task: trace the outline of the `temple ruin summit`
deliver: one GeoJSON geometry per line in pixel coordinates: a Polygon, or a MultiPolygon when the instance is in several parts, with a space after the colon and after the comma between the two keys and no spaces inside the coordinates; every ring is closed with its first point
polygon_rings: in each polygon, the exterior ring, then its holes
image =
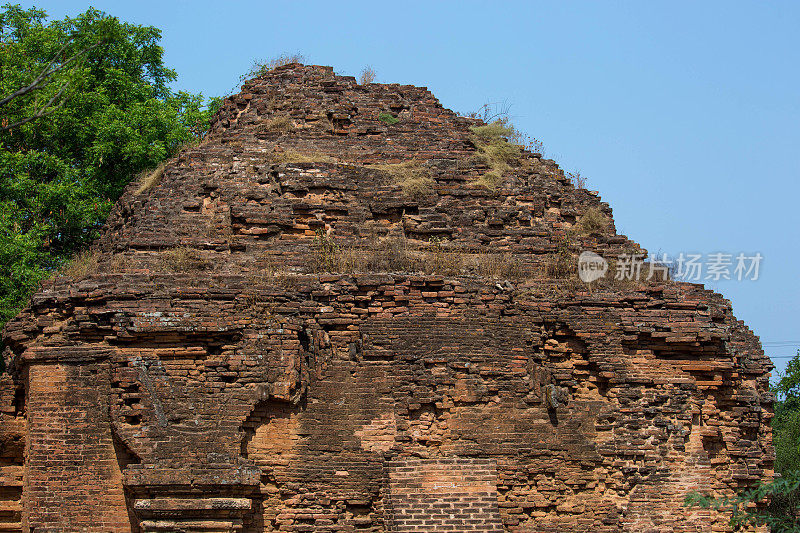
{"type": "Polygon", "coordinates": [[[772,476],[770,364],[755,335],[733,316],[729,302],[701,286],[660,279],[612,280],[617,257],[645,251],[615,230],[610,208],[595,193],[576,187],[552,160],[508,142],[508,130],[446,110],[425,87],[357,82],[326,67],[289,64],[247,81],[240,93],[225,100],[206,138],[126,190],[112,212],[101,238],[64,273],[49,280],[3,332],[7,372],[0,383],[0,531],[53,532],[564,532],[725,531],[728,517],[682,504],[692,489],[723,496],[772,476]],[[577,257],[590,250],[609,262],[609,275],[589,284],[578,279],[577,257]]]}

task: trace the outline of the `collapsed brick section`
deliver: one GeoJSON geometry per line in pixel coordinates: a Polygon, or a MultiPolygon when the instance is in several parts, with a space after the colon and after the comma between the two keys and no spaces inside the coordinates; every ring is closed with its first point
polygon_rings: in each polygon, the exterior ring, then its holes
{"type": "Polygon", "coordinates": [[[755,336],[734,318],[727,300],[694,284],[654,283],[587,286],[555,275],[549,266],[583,246],[609,256],[639,247],[614,231],[610,209],[591,193],[574,189],[554,163],[525,152],[496,191],[478,185],[486,169],[469,135],[472,122],[442,108],[426,89],[395,85],[360,85],[325,68],[290,65],[251,81],[223,107],[207,140],[175,158],[156,187],[137,195],[134,186],[120,200],[96,249],[97,268],[79,279],[54,278],[3,332],[12,377],[0,381],[1,523],[8,530],[63,531],[514,531],[725,530],[724,516],[682,508],[684,494],[694,488],[726,494],[772,475],[768,373],[771,367],[755,336]],[[407,195],[388,164],[409,161],[425,168],[433,184],[421,195],[407,195]],[[581,218],[591,210],[604,214],[607,224],[580,232],[581,218]],[[393,112],[401,121],[391,127],[377,119],[380,112],[393,112]],[[373,258],[349,268],[338,254],[373,258]]]}

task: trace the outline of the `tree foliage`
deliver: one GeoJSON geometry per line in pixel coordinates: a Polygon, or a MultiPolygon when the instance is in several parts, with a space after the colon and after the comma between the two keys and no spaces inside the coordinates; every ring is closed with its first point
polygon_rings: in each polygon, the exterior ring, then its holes
{"type": "MultiPolygon", "coordinates": [[[[773,443],[776,455],[775,471],[785,477],[800,475],[800,350],[788,363],[785,371],[781,374],[778,383],[771,388],[776,398],[772,423],[773,435],[773,443]]],[[[782,512],[793,515],[797,520],[797,514],[800,510],[800,487],[790,492],[777,494],[772,500],[771,507],[777,512],[782,512]]]]}
{"type": "Polygon", "coordinates": [[[16,313],[41,280],[63,264],[78,249],[95,237],[112,205],[131,178],[146,169],[155,167],[185,144],[200,139],[206,132],[210,113],[201,95],[172,91],[168,85],[176,79],[175,71],[164,66],[158,28],[126,23],[92,8],[76,17],[49,21],[43,10],[7,4],[0,10],[0,266],[0,327],[16,313]]]}
{"type": "Polygon", "coordinates": [[[775,415],[772,423],[773,431],[779,439],[775,440],[776,448],[776,470],[782,472],[786,470],[800,470],[800,351],[788,362],[785,372],[779,374],[780,380],[771,388],[776,397],[775,408],[775,415]]]}

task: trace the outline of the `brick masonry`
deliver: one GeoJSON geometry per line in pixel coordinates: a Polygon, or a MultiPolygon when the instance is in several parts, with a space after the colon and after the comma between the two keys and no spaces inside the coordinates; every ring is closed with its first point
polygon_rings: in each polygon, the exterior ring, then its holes
{"type": "Polygon", "coordinates": [[[389,487],[387,502],[387,514],[391,531],[407,533],[425,531],[460,531],[503,532],[498,506],[496,465],[490,460],[453,457],[434,459],[407,459],[395,461],[387,464],[389,487]]]}
{"type": "Polygon", "coordinates": [[[469,128],[478,123],[445,110],[427,89],[403,85],[360,84],[325,67],[288,65],[251,80],[222,107],[206,140],[176,156],[153,189],[138,193],[134,184],[120,199],[93,251],[97,264],[79,276],[52,278],[2,333],[10,375],[0,379],[0,531],[294,531],[726,531],[726,517],[681,506],[685,493],[695,488],[723,495],[772,476],[770,365],[753,333],[733,316],[729,302],[699,285],[659,282],[586,285],[548,270],[555,260],[589,248],[609,258],[640,247],[615,231],[611,209],[593,193],[573,187],[555,163],[528,151],[510,167],[497,191],[478,184],[488,167],[477,155],[469,128]],[[422,194],[407,195],[388,164],[410,162],[424,168],[432,183],[422,194]],[[384,253],[367,268],[345,270],[326,255],[348,253],[366,257],[384,253]],[[602,213],[609,224],[588,232],[575,231],[589,211],[602,213]],[[456,257],[495,267],[455,272],[441,266],[456,257]],[[377,119],[380,112],[393,113],[400,121],[390,126],[377,119]],[[409,253],[423,259],[421,269],[407,267],[409,253]]]}

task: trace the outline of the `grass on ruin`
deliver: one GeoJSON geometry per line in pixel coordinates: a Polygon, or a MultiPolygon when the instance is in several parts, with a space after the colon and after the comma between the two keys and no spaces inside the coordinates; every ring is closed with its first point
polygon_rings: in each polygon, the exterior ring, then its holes
{"type": "MultiPolygon", "coordinates": [[[[480,110],[460,115],[468,118],[482,120],[487,125],[472,127],[473,141],[480,151],[472,157],[472,162],[489,166],[492,169],[479,179],[477,183],[489,189],[496,189],[502,182],[502,177],[508,169],[520,156],[522,149],[543,157],[545,153],[544,145],[539,139],[530,136],[517,129],[509,122],[509,105],[504,103],[488,103],[481,106],[480,110]]],[[[581,172],[566,172],[565,175],[576,189],[587,189],[586,179],[580,173],[581,172]]]]}
{"type": "Polygon", "coordinates": [[[367,85],[374,82],[376,78],[376,73],[373,68],[369,65],[363,68],[360,74],[358,81],[359,85],[367,85]]]}
{"type": "Polygon", "coordinates": [[[180,246],[160,252],[157,267],[160,271],[183,273],[201,271],[210,267],[210,264],[202,256],[198,250],[187,246],[180,246]]]}
{"type": "MultiPolygon", "coordinates": [[[[151,189],[160,182],[164,175],[167,164],[176,158],[174,157],[169,160],[161,163],[153,169],[147,169],[143,171],[135,178],[131,181],[139,185],[133,192],[134,195],[139,195],[151,189]]],[[[173,154],[178,154],[196,147],[202,142],[198,140],[192,140],[181,145],[173,154]]]]}
{"type": "Polygon", "coordinates": [[[418,201],[435,193],[435,182],[431,177],[430,170],[415,159],[401,163],[389,164],[377,164],[369,165],[369,168],[376,169],[388,173],[392,178],[394,183],[401,187],[404,195],[408,198],[418,201]]]}
{"type": "Polygon", "coordinates": [[[289,133],[296,130],[296,126],[289,116],[283,115],[279,115],[265,121],[260,127],[262,131],[270,133],[289,133]]]}
{"type": "Polygon", "coordinates": [[[566,172],[565,174],[567,178],[573,186],[577,189],[587,189],[587,184],[586,179],[577,171],[573,172],[566,172]]]}
{"type": "Polygon", "coordinates": [[[86,278],[97,274],[101,272],[105,274],[124,272],[126,265],[126,257],[121,254],[117,254],[103,257],[101,253],[94,249],[86,249],[80,251],[76,254],[67,262],[62,265],[53,275],[71,278],[76,280],[86,278]]]}
{"type": "Polygon", "coordinates": [[[478,155],[491,169],[480,177],[477,183],[490,190],[495,190],[502,184],[504,175],[519,159],[521,155],[521,147],[508,141],[517,134],[515,129],[509,125],[506,119],[499,119],[489,124],[472,127],[472,140],[478,150],[478,155]]]}
{"type": "Polygon", "coordinates": [[[474,254],[447,250],[445,239],[431,238],[429,242],[415,247],[406,239],[399,237],[380,239],[364,247],[339,246],[332,237],[323,232],[318,232],[312,245],[312,258],[310,262],[310,270],[314,273],[330,273],[351,274],[385,272],[400,272],[432,274],[451,276],[474,275],[492,279],[526,279],[525,269],[519,257],[509,253],[484,253],[474,254]]]}
{"type": "Polygon", "coordinates": [[[248,71],[240,77],[240,82],[253,77],[261,76],[276,68],[294,63],[305,63],[305,58],[302,54],[296,53],[291,54],[283,54],[268,60],[254,60],[253,63],[248,71]]]}
{"type": "Polygon", "coordinates": [[[582,235],[588,235],[596,233],[601,233],[609,227],[610,221],[602,211],[596,207],[591,207],[584,212],[578,220],[574,228],[576,232],[582,235]]]}
{"type": "Polygon", "coordinates": [[[151,189],[160,181],[164,174],[166,162],[163,162],[154,169],[142,172],[139,176],[137,182],[138,180],[139,185],[133,194],[138,195],[151,189]]]}
{"type": "Polygon", "coordinates": [[[97,273],[99,265],[99,252],[92,250],[82,250],[77,254],[67,263],[59,269],[58,274],[64,276],[76,279],[84,278],[97,273]]]}

